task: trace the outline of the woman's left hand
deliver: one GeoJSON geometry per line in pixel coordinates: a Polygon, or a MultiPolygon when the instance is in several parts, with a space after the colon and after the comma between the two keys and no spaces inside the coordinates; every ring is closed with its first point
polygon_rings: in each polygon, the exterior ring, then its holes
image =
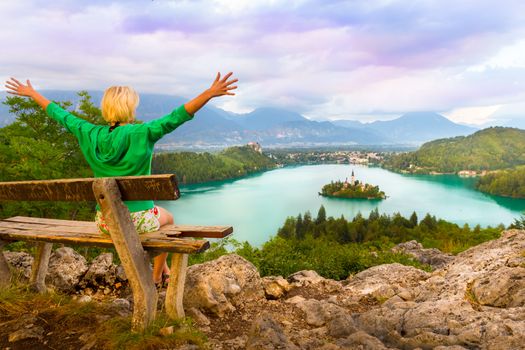
{"type": "Polygon", "coordinates": [[[32,86],[29,80],[26,81],[27,85],[24,85],[16,79],[11,77],[10,80],[6,81],[5,86],[7,88],[7,92],[14,95],[23,96],[33,97],[35,91],[32,86]]]}

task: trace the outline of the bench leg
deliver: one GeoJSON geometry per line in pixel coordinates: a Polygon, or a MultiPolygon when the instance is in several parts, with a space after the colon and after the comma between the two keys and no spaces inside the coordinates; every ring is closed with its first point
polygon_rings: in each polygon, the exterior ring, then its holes
{"type": "Polygon", "coordinates": [[[37,245],[37,249],[35,257],[32,268],[30,283],[32,289],[40,293],[44,293],[48,291],[45,284],[45,279],[47,274],[48,268],[49,259],[51,254],[52,247],[52,243],[40,242],[37,245]]]}
{"type": "Polygon", "coordinates": [[[131,217],[128,209],[122,201],[120,192],[116,181],[112,178],[99,178],[94,181],[93,186],[93,190],[98,203],[108,226],[111,237],[124,269],[133,293],[134,307],[132,321],[132,331],[137,332],[143,331],[155,318],[158,296],[154,283],[152,274],[152,270],[149,263],[148,255],[143,248],[138,234],[131,220],[131,217]]]}
{"type": "Polygon", "coordinates": [[[166,302],[165,300],[166,311],[169,317],[173,319],[182,318],[185,316],[183,305],[183,298],[187,264],[188,258],[188,254],[173,253],[171,261],[170,278],[166,294],[166,302]]]}
{"type": "Polygon", "coordinates": [[[3,241],[0,240],[0,287],[6,286],[9,285],[11,278],[11,274],[8,263],[7,262],[3,253],[3,248],[7,243],[3,241]]]}

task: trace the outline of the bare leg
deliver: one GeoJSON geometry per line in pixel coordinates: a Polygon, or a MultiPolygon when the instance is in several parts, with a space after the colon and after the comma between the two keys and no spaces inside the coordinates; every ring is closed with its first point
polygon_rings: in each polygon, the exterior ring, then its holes
{"type": "Polygon", "coordinates": [[[170,269],[165,259],[164,269],[163,267],[163,272],[164,274],[168,274],[170,273],[170,269]]]}
{"type": "MultiPolygon", "coordinates": [[[[156,284],[162,281],[162,273],[169,274],[170,270],[166,262],[166,259],[169,253],[161,253],[154,258],[153,271],[153,279],[156,284]]],[[[161,207],[158,207],[160,214],[159,222],[161,227],[165,225],[173,224],[174,222],[172,214],[167,210],[161,207]]]]}
{"type": "Polygon", "coordinates": [[[153,265],[153,279],[155,283],[160,283],[162,280],[162,274],[164,270],[164,265],[166,264],[166,260],[168,253],[162,253],[158,255],[153,259],[154,264],[153,265]]]}

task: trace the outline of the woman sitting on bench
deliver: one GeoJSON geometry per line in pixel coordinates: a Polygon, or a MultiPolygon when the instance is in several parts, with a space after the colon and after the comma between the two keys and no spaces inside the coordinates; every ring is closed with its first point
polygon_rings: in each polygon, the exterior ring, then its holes
{"type": "MultiPolygon", "coordinates": [[[[28,79],[26,85],[13,78],[6,82],[7,93],[30,97],[40,105],[50,117],[54,119],[77,138],[82,152],[96,177],[136,176],[151,175],[151,164],[154,144],[166,135],[188,120],[212,98],[224,95],[235,95],[230,91],[236,88],[237,79],[229,79],[232,75],[231,71],[221,79],[220,72],[210,87],[197,97],[175,109],[169,114],[161,118],[142,124],[133,124],[137,107],[139,103],[139,96],[132,88],[124,86],[112,86],[105,91],[101,104],[102,116],[109,124],[108,126],[94,125],[69,113],[34,90],[28,79]]],[[[153,201],[125,201],[138,233],[157,231],[161,226],[174,223],[172,214],[165,209],[154,205],[153,201]]],[[[169,269],[166,263],[167,253],[162,253],[154,258],[153,271],[153,278],[156,284],[164,285],[169,275],[169,269]]],[[[96,222],[101,233],[110,234],[97,204],[96,222]]]]}

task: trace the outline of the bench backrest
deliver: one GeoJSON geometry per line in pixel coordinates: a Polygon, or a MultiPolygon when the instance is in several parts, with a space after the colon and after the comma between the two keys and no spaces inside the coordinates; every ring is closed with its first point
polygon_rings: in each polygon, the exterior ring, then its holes
{"type": "MultiPolygon", "coordinates": [[[[38,180],[26,181],[0,182],[0,200],[39,201],[96,201],[93,189],[94,178],[82,178],[80,179],[38,180]]],[[[121,194],[121,199],[126,201],[137,200],[174,200],[179,198],[180,194],[177,184],[176,178],[174,174],[164,174],[160,175],[119,177],[113,177],[116,181],[121,194]]]]}

